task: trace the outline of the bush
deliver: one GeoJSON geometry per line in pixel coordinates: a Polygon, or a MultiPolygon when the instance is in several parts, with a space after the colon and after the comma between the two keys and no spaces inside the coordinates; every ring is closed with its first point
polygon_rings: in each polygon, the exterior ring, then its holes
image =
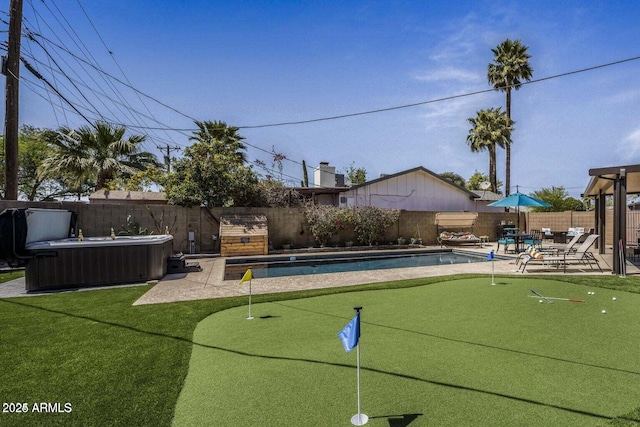
{"type": "Polygon", "coordinates": [[[359,242],[369,245],[377,244],[382,239],[387,228],[399,220],[400,210],[383,209],[369,206],[342,208],[326,205],[309,205],[305,206],[305,214],[312,233],[321,246],[326,245],[339,230],[344,229],[348,226],[352,226],[359,242]]]}
{"type": "Polygon", "coordinates": [[[399,220],[400,210],[385,209],[369,206],[350,208],[349,222],[353,224],[357,238],[361,243],[371,245],[376,244],[381,241],[387,228],[399,220]]]}
{"type": "Polygon", "coordinates": [[[315,239],[322,247],[330,241],[334,234],[345,227],[346,223],[346,210],[330,205],[316,205],[310,204],[304,207],[305,215],[310,226],[310,229],[315,239]]]}

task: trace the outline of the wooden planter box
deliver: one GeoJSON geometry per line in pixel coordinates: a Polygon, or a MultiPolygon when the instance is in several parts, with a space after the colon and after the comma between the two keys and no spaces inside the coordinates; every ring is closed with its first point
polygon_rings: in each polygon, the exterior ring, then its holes
{"type": "Polygon", "coordinates": [[[268,255],[268,235],[267,218],[263,215],[235,215],[229,216],[221,217],[220,226],[221,256],[227,257],[234,256],[263,255],[268,255]]]}

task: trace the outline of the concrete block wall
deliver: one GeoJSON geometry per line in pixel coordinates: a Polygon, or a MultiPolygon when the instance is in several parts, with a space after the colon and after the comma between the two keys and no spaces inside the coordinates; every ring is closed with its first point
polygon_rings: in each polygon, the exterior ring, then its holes
{"type": "Polygon", "coordinates": [[[575,211],[566,211],[564,212],[532,213],[527,213],[529,227],[528,230],[534,229],[549,228],[554,231],[566,231],[571,227],[582,227],[588,230],[595,227],[595,213],[587,211],[573,212],[575,211]]]}
{"type": "MultiPolygon", "coordinates": [[[[163,233],[166,225],[174,237],[174,250],[189,254],[190,248],[188,238],[189,231],[193,231],[196,237],[194,249],[196,253],[210,253],[219,252],[219,241],[212,237],[219,234],[219,218],[226,214],[261,214],[267,216],[269,231],[269,240],[275,249],[280,249],[282,245],[290,241],[297,247],[312,247],[318,245],[310,231],[302,210],[298,208],[186,208],[170,205],[99,205],[80,202],[20,202],[0,200],[0,211],[12,207],[22,208],[33,207],[56,209],[67,209],[78,213],[78,227],[83,229],[84,236],[107,236],[112,226],[117,234],[126,223],[127,215],[132,215],[133,219],[155,234],[163,233]]],[[[396,243],[399,236],[404,237],[407,242],[413,237],[421,237],[424,244],[437,244],[437,234],[434,222],[436,212],[410,211],[401,211],[399,221],[388,229],[381,243],[396,243]]],[[[564,231],[570,227],[583,227],[587,229],[594,227],[595,216],[593,212],[561,212],[557,213],[520,213],[520,228],[524,230],[539,229],[545,226],[564,231]]],[[[499,212],[480,212],[473,233],[477,236],[487,235],[492,242],[498,238],[496,226],[503,221],[517,224],[517,213],[499,212]]],[[[329,245],[342,247],[346,241],[355,241],[353,230],[342,230],[329,245]]],[[[607,236],[612,236],[612,214],[607,212],[607,236]]]]}

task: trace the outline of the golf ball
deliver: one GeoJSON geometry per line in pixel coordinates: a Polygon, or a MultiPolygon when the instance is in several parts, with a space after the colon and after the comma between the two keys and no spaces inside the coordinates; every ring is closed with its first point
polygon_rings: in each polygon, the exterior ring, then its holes
{"type": "Polygon", "coordinates": [[[612,300],[615,301],[618,299],[615,297],[613,297],[612,300]]]}
{"type": "Polygon", "coordinates": [[[602,314],[606,314],[607,313],[606,310],[602,310],[602,314]]]}
{"type": "Polygon", "coordinates": [[[543,300],[539,300],[539,303],[543,303],[543,300]]]}

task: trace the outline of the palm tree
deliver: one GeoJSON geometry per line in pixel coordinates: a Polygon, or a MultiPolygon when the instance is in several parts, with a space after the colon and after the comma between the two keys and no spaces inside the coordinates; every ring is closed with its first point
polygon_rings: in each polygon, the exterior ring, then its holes
{"type": "Polygon", "coordinates": [[[199,142],[212,143],[218,152],[233,155],[240,164],[244,164],[247,161],[245,153],[246,147],[242,142],[245,138],[238,134],[239,127],[229,127],[224,121],[207,121],[203,122],[195,121],[195,124],[199,127],[198,131],[194,131],[189,140],[199,142]]]}
{"type": "MultiPolygon", "coordinates": [[[[527,52],[528,47],[523,45],[520,40],[511,41],[513,40],[506,39],[492,51],[494,55],[494,62],[488,65],[488,81],[497,90],[506,92],[506,116],[511,119],[511,89],[519,90],[523,80],[530,81],[532,77],[533,70],[528,61],[530,56],[527,52]]],[[[506,145],[506,152],[505,191],[507,197],[510,193],[510,174],[511,152],[510,143],[506,145]]]]}
{"type": "Polygon", "coordinates": [[[489,175],[491,187],[491,191],[497,192],[496,153],[496,146],[504,147],[509,145],[511,141],[511,133],[513,129],[513,121],[499,108],[479,110],[475,118],[469,118],[468,121],[472,126],[467,136],[466,140],[470,147],[472,152],[489,151],[489,175]]]}
{"type": "Polygon", "coordinates": [[[53,154],[44,160],[38,173],[43,176],[58,178],[63,177],[68,186],[78,188],[87,183],[95,181],[94,190],[108,188],[114,179],[118,177],[128,177],[149,167],[160,167],[155,155],[145,151],[141,151],[140,146],[146,137],[137,134],[124,139],[125,127],[99,121],[92,127],[86,126],[74,130],[64,126],[59,128],[57,132],[51,132],[48,139],[53,147],[53,154]]]}

